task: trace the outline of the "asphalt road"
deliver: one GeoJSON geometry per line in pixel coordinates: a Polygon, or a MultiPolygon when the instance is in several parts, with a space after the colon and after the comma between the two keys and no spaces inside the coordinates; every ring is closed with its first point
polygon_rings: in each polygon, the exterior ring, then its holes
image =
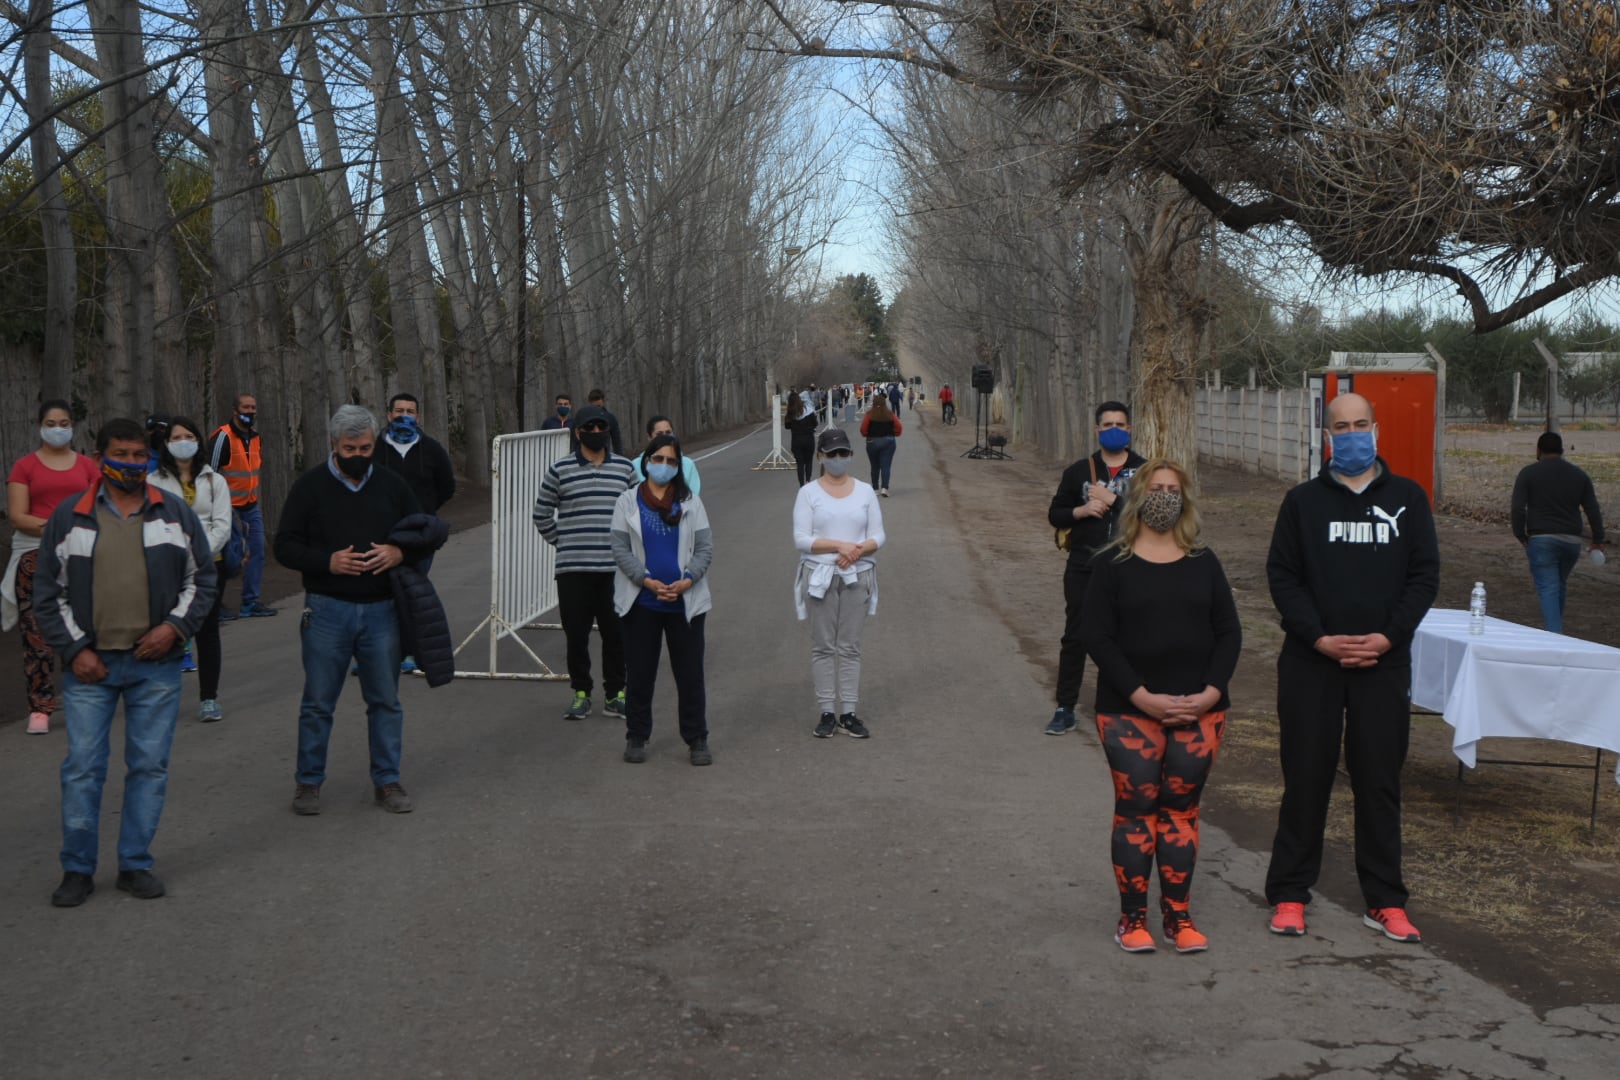
{"type": "MultiPolygon", "coordinates": [[[[1015,1077],[1615,1077],[1620,1006],[1574,1007],[1543,1016],[1424,949],[1387,942],[1323,899],[1311,906],[1312,937],[1278,940],[1263,929],[1262,862],[1207,822],[1193,908],[1214,946],[1204,955],[1123,955],[1110,939],[1117,902],[1107,859],[1108,771],[1090,741],[1039,734],[1050,707],[1041,679],[977,593],[966,549],[985,522],[955,521],[931,488],[947,461],[914,428],[900,444],[881,560],[881,611],[868,626],[862,711],[874,738],[813,740],[807,628],[792,615],[791,472],[750,472],[769,444],[763,431],[701,463],[716,542],[707,667],[714,767],[689,767],[673,724],[673,685],[661,682],[649,764],[621,764],[622,727],[604,717],[564,722],[565,683],[461,681],[438,691],[407,679],[404,777],[418,810],[392,817],[370,805],[362,703],[352,682],[341,705],[321,817],[290,813],[299,672],[296,599],[277,617],[227,626],[223,724],[196,724],[190,683],[155,854],[170,895],[142,903],[112,889],[121,776],[107,782],[98,891],[82,909],[49,907],[58,869],[60,732],[36,739],[8,729],[0,770],[0,1077],[1015,1077]]],[[[457,628],[468,631],[488,609],[488,532],[456,536],[433,569],[457,628]]],[[[535,631],[531,639],[560,668],[561,634],[535,631]]]]}

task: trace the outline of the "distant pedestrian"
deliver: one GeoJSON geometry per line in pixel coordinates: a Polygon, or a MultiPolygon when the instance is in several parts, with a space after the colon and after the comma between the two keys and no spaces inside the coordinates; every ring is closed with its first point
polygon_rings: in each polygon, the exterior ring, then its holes
{"type": "Polygon", "coordinates": [[[790,396],[783,425],[790,432],[790,449],[795,461],[798,485],[802,486],[810,483],[813,478],[815,452],[815,438],[818,422],[814,413],[806,409],[802,398],[796,394],[790,396]]]}
{"type": "Polygon", "coordinates": [[[431,554],[430,548],[405,549],[390,540],[402,522],[421,511],[415,496],[401,475],[376,464],[377,422],[368,409],[343,404],[329,419],[331,455],[298,478],[287,495],[275,537],[275,555],[281,564],[301,573],[305,594],[300,633],[304,682],[299,714],[293,813],[305,816],[319,815],[335,709],[353,660],[357,664],[361,693],[366,705],[373,802],[389,813],[411,813],[415,804],[401,782],[404,713],[398,695],[404,640],[389,572],[409,560],[414,564],[431,554]]]}
{"type": "Polygon", "coordinates": [[[23,641],[22,662],[29,705],[27,734],[44,734],[49,731],[50,717],[58,708],[55,653],[40,627],[35,609],[35,580],[41,535],[52,512],[62,502],[97,484],[101,474],[96,461],[70,448],[74,431],[69,402],[59,399],[45,400],[38,412],[40,447],[16,461],[8,475],[7,492],[8,519],[13,528],[10,559],[0,583],[0,621],[7,632],[20,623],[23,641]]]}
{"type": "Polygon", "coordinates": [[[420,403],[413,394],[401,392],[391,398],[382,437],[374,455],[376,463],[392,470],[403,477],[416,497],[423,513],[436,514],[456,493],[456,481],[450,456],[442,444],[422,431],[420,424],[420,403]]]}
{"type": "Polygon", "coordinates": [[[96,434],[101,477],[95,485],[58,505],[43,529],[35,587],[36,615],[46,638],[68,667],[63,686],[68,749],[61,769],[64,877],[52,897],[53,906],[75,907],[92,895],[99,853],[99,821],[114,715],[123,704],[125,775],[117,852],[117,888],[143,900],[164,896],[164,885],[153,873],[152,844],[165,802],[170,750],[178,717],[183,645],[200,627],[215,601],[216,579],[207,537],[196,515],[183,502],[148,484],[149,447],[141,424],[122,418],[108,420],[96,434]]]}
{"type": "Polygon", "coordinates": [[[213,432],[208,460],[212,468],[226,479],[232,493],[232,504],[245,544],[242,572],[241,605],[233,614],[222,608],[221,621],[229,621],[236,618],[275,616],[278,610],[262,603],[260,598],[266,551],[265,527],[260,506],[262,460],[261,449],[262,437],[256,430],[257,403],[254,394],[240,393],[235,397],[231,419],[213,432]]]}
{"type": "Polygon", "coordinates": [[[1440,573],[1439,549],[1427,494],[1414,481],[1393,474],[1376,453],[1376,426],[1372,404],[1359,394],[1339,394],[1328,406],[1324,435],[1331,442],[1331,459],[1318,476],[1291,488],[1279,509],[1267,562],[1267,578],[1286,635],[1278,659],[1277,703],[1284,788],[1265,886],[1272,933],[1298,936],[1306,932],[1305,909],[1321,869],[1326,821],[1342,743],[1354,801],[1355,868],[1366,906],[1362,921],[1395,941],[1417,943],[1422,937],[1405,912],[1408,895],[1402,876],[1400,776],[1410,737],[1411,639],[1436,597],[1440,573]]]}
{"type": "Polygon", "coordinates": [[[1075,712],[1081,690],[1086,653],[1081,636],[1081,615],[1090,580],[1093,556],[1116,539],[1122,502],[1143,459],[1131,449],[1130,413],[1126,404],[1108,400],[1097,407],[1094,414],[1098,451],[1070,465],[1062,475],[1048,509],[1048,523],[1061,532],[1067,530],[1067,557],[1062,584],[1065,601],[1065,622],[1061,638],[1056,685],[1056,709],[1044,732],[1059,737],[1077,728],[1075,712]]]}
{"type": "Polygon", "coordinates": [[[616,416],[607,408],[604,391],[599,388],[593,388],[588,395],[588,406],[594,406],[600,409],[607,418],[610,446],[613,454],[624,457],[624,449],[620,424],[616,416]]]}
{"type": "Polygon", "coordinates": [[[861,641],[865,618],[876,613],[878,594],[875,554],[885,541],[880,505],[872,488],[850,475],[852,452],[848,434],[837,426],[821,432],[817,444],[823,475],[799,489],[793,512],[793,533],[800,560],[793,590],[798,618],[811,620],[811,672],[820,715],[813,735],[827,739],[839,730],[860,740],[869,737],[869,730],[857,714],[861,667],[861,641]]]}
{"type": "MultiPolygon", "coordinates": [[[[700,493],[701,483],[698,469],[694,461],[683,452],[680,456],[682,475],[691,494],[696,495],[700,493]]],[[[655,415],[646,422],[646,433],[649,440],[660,435],[674,435],[673,423],[668,416],[655,415]]],[[[635,482],[639,483],[647,479],[643,466],[644,452],[639,454],[631,461],[635,472],[635,482]]]]}
{"type": "Polygon", "coordinates": [[[1095,557],[1080,632],[1099,669],[1095,706],[1097,728],[1113,780],[1115,796],[1111,849],[1122,912],[1114,939],[1126,952],[1151,952],[1156,946],[1146,923],[1150,880],[1157,861],[1163,929],[1167,943],[1183,954],[1205,950],[1209,942],[1190,918],[1190,888],[1199,845],[1199,802],[1224,730],[1228,687],[1241,651],[1241,628],[1232,592],[1217,557],[1200,543],[1198,513],[1184,468],[1161,458],[1141,466],[1120,515],[1119,538],[1095,557]]]}
{"type": "Polygon", "coordinates": [[[944,384],[937,396],[940,403],[942,419],[948,422],[954,422],[955,414],[954,393],[948,384],[944,384]]]}
{"type": "Polygon", "coordinates": [[[888,395],[890,410],[897,415],[901,410],[902,395],[898,384],[890,383],[888,389],[888,395]]]}
{"type": "Polygon", "coordinates": [[[198,673],[199,720],[206,723],[224,719],[219,700],[222,660],[219,618],[223,585],[222,554],[233,527],[231,492],[225,480],[200,458],[202,428],[186,417],[172,417],[155,447],[153,456],[159,462],[150,477],[150,484],[183,499],[202,523],[218,585],[215,590],[213,602],[191,640],[196,650],[195,668],[198,673]]]}
{"type": "Polygon", "coordinates": [[[1568,579],[1581,553],[1581,514],[1583,510],[1592,535],[1589,550],[1601,550],[1605,545],[1605,531],[1593,483],[1588,474],[1564,458],[1561,434],[1547,431],[1538,436],[1535,463],[1524,467],[1516,478],[1511,500],[1511,527],[1515,536],[1525,548],[1546,631],[1562,634],[1568,579]]]}
{"type": "Polygon", "coordinates": [[[871,470],[871,485],[882,497],[888,497],[894,456],[896,451],[898,438],[902,435],[903,425],[881,396],[863,418],[859,430],[866,441],[866,450],[871,470]]]}
{"type": "Polygon", "coordinates": [[[626,763],[644,763],[653,724],[652,705],[661,649],[668,643],[671,672],[676,683],[678,727],[693,766],[710,765],[704,672],[704,626],[711,602],[707,576],[712,556],[711,528],[702,502],[687,486],[681,468],[684,456],[673,434],[656,434],[641,455],[648,473],[640,485],[623,492],[616,500],[610,538],[617,569],[613,607],[623,622],[626,660],[626,763]]]}
{"type": "Polygon", "coordinates": [[[544,474],[533,512],[533,521],[542,538],[556,548],[555,576],[560,621],[565,635],[572,700],[563,715],[566,720],[584,720],[591,712],[594,685],[590,652],[591,628],[596,625],[601,641],[604,711],[613,716],[625,717],[625,667],[621,622],[614,606],[616,564],[611,543],[611,526],[618,497],[635,484],[632,462],[611,452],[608,417],[605,410],[589,404],[574,418],[578,444],[573,453],[551,464],[544,474]]]}
{"type": "Polygon", "coordinates": [[[909,411],[915,411],[917,395],[914,387],[908,387],[907,392],[907,403],[909,411]]]}
{"type": "Polygon", "coordinates": [[[555,396],[554,411],[540,425],[540,430],[553,430],[565,428],[571,426],[572,402],[569,394],[559,394],[555,396]]]}

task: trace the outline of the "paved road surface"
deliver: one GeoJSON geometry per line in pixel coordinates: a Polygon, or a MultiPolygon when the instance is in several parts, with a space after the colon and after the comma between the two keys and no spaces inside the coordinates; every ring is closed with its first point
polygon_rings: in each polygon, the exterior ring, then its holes
{"type": "MultiPolygon", "coordinates": [[[[974,592],[966,547],[987,523],[956,521],[924,485],[959,463],[915,432],[901,442],[881,561],[881,613],[868,627],[863,712],[874,738],[813,740],[807,630],[791,613],[790,472],[749,472],[769,443],[764,432],[703,462],[704,490],[716,537],[708,677],[715,766],[690,768],[673,727],[673,686],[661,683],[650,763],[621,764],[622,729],[604,718],[564,723],[564,684],[464,681],[437,692],[408,680],[405,778],[419,809],[395,818],[371,807],[360,700],[352,683],[341,707],[322,816],[298,819],[288,810],[300,678],[294,598],[279,617],[228,626],[223,724],[184,723],[176,741],[167,811],[155,851],[169,897],[140,903],[111,888],[120,778],[108,780],[98,893],[80,910],[53,910],[46,901],[57,879],[59,733],[36,739],[9,728],[0,757],[0,1076],[8,1077],[1013,1077],[1615,1077],[1620,1053],[1620,1006],[1566,1009],[1545,1018],[1427,951],[1385,942],[1327,901],[1313,904],[1311,938],[1280,940],[1263,931],[1262,861],[1207,825],[1194,908],[1215,946],[1203,956],[1123,955],[1110,940],[1115,899],[1105,848],[1110,799],[1106,769],[1089,741],[1039,734],[1050,707],[1039,677],[974,592]]],[[[487,532],[457,536],[434,569],[457,626],[470,629],[487,607],[487,532]]],[[[539,638],[560,668],[561,636],[539,638]]]]}

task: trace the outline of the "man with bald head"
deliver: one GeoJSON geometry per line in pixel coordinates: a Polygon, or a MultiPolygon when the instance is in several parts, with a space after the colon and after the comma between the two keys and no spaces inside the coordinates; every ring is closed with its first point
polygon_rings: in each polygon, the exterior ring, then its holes
{"type": "Polygon", "coordinates": [[[1286,636],[1278,661],[1278,707],[1281,762],[1285,786],[1266,884],[1273,934],[1304,935],[1305,909],[1321,868],[1325,823],[1342,743],[1353,792],[1356,872],[1366,904],[1364,924],[1399,942],[1422,940],[1404,911],[1408,897],[1401,874],[1400,776],[1409,739],[1410,641],[1438,592],[1439,550],[1427,495],[1416,482],[1393,474],[1377,453],[1377,427],[1371,402],[1357,394],[1340,394],[1328,407],[1325,431],[1332,455],[1317,477],[1295,486],[1285,497],[1276,522],[1267,563],[1268,584],[1286,636]]]}

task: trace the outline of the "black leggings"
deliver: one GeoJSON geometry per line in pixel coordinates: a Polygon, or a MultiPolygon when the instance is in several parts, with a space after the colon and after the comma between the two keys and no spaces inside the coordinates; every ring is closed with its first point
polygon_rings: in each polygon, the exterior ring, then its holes
{"type": "MultiPolygon", "coordinates": [[[[220,636],[220,619],[224,590],[224,579],[219,579],[219,588],[208,615],[193,639],[198,669],[199,701],[212,700],[218,698],[222,663],[222,654],[220,636]]],[[[216,562],[216,573],[221,564],[216,562]]]]}
{"type": "Polygon", "coordinates": [[[1195,725],[1168,727],[1147,717],[1118,714],[1097,715],[1099,735],[1112,773],[1116,797],[1111,847],[1122,912],[1129,914],[1145,911],[1153,866],[1157,859],[1162,909],[1187,910],[1199,841],[1199,801],[1224,730],[1225,711],[1204,714],[1195,725]]]}
{"type": "Polygon", "coordinates": [[[798,484],[802,486],[809,483],[813,478],[815,451],[815,444],[813,438],[802,440],[796,437],[791,440],[791,450],[795,460],[798,484]]]}

